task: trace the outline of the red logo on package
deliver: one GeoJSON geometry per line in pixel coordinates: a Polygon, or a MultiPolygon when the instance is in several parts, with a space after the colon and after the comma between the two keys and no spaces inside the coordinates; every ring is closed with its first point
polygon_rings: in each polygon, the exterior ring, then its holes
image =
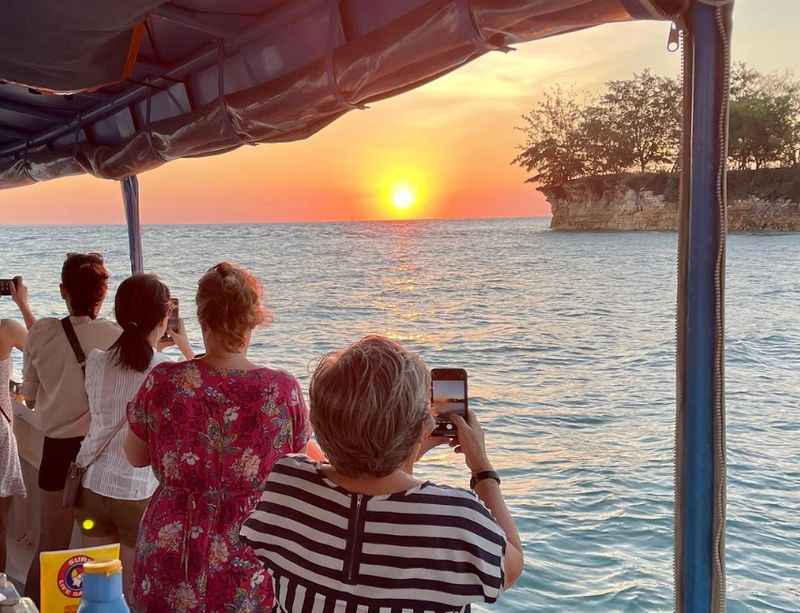
{"type": "Polygon", "coordinates": [[[57,580],[60,591],[66,596],[72,598],[80,598],[82,594],[82,585],[83,563],[94,560],[90,557],[85,555],[77,555],[68,559],[64,562],[59,570],[57,580]]]}

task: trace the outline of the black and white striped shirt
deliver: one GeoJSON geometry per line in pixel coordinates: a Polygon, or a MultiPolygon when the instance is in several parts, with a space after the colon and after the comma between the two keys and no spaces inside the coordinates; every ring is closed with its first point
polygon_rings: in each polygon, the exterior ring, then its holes
{"type": "Polygon", "coordinates": [[[276,611],[290,613],[439,613],[463,611],[473,602],[495,602],[503,585],[502,560],[506,544],[504,533],[481,502],[469,491],[426,483],[404,493],[381,496],[355,495],[322,476],[319,465],[302,456],[288,456],[275,463],[257,508],[243,526],[240,536],[251,546],[273,576],[276,598],[276,611]]]}

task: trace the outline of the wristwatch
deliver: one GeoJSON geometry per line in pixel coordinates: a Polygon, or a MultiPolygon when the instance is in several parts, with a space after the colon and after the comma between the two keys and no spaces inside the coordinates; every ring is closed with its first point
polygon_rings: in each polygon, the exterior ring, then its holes
{"type": "Polygon", "coordinates": [[[470,480],[470,488],[474,490],[477,484],[482,481],[487,479],[491,479],[495,481],[499,484],[502,482],[499,476],[496,471],[492,470],[487,470],[476,473],[472,476],[470,480]]]}

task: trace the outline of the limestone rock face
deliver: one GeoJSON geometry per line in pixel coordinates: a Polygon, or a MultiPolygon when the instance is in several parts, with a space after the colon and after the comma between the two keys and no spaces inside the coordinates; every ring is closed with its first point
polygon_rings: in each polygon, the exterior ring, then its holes
{"type": "MultiPolygon", "coordinates": [[[[540,187],[550,204],[552,213],[551,229],[578,231],[673,231],[677,229],[678,212],[677,193],[677,181],[672,175],[667,181],[653,174],[642,179],[628,175],[593,177],[573,181],[561,186],[540,187]]],[[[729,191],[728,206],[728,231],[800,231],[800,203],[779,195],[768,197],[745,194],[738,188],[729,191]]]]}

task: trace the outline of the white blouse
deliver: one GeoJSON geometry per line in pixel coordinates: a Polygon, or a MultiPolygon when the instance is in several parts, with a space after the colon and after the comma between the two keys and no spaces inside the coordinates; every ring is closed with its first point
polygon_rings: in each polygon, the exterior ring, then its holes
{"type": "MultiPolygon", "coordinates": [[[[89,354],[86,364],[86,387],[91,415],[89,431],[82,443],[76,462],[84,466],[89,462],[122,420],[126,420],[126,409],[129,402],[133,399],[150,370],[159,363],[170,360],[167,356],[156,351],[146,373],[123,368],[116,364],[113,352],[94,350],[89,354]]],[[[126,422],[102,454],[86,472],[82,486],[100,495],[123,500],[141,500],[149,498],[155,490],[158,483],[150,467],[137,468],[128,463],[123,446],[129,428],[126,422]]]]}

